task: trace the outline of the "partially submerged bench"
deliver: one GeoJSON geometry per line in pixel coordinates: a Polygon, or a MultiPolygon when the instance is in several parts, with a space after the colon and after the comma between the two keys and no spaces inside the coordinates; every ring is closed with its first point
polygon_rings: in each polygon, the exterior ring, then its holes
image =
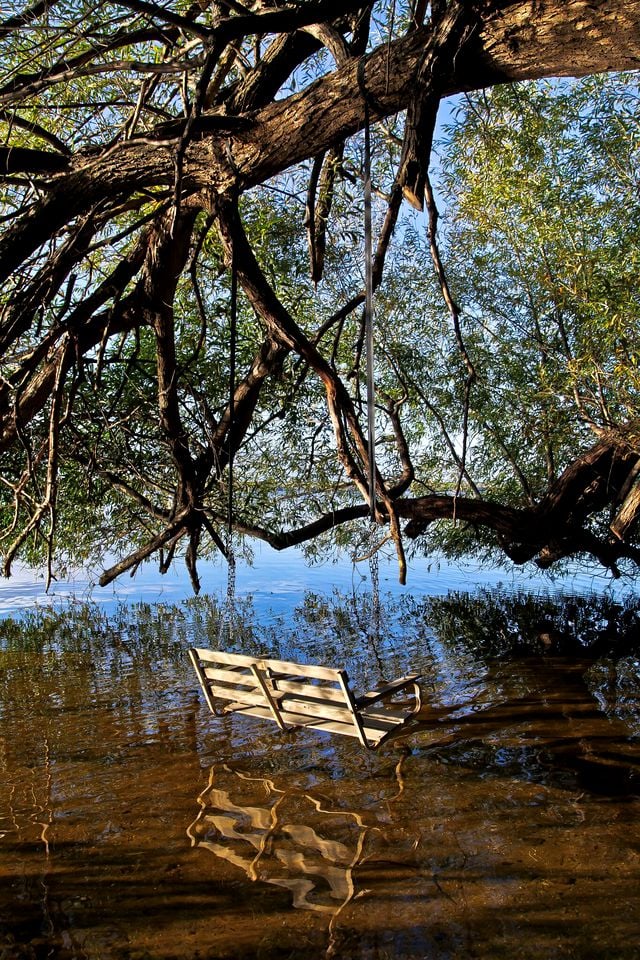
{"type": "Polygon", "coordinates": [[[358,738],[364,747],[374,750],[390,738],[404,732],[415,720],[422,704],[417,674],[407,675],[356,698],[350,688],[346,670],[301,664],[198,648],[192,648],[189,653],[209,708],[216,716],[233,712],[273,720],[283,732],[305,727],[358,738]],[[413,705],[400,704],[392,698],[412,688],[413,705]]]}

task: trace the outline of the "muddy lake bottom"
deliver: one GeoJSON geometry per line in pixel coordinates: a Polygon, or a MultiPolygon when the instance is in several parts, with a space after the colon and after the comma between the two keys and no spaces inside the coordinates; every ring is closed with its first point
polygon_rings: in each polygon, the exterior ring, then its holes
{"type": "Polygon", "coordinates": [[[0,625],[0,960],[239,960],[243,958],[447,958],[625,960],[640,957],[640,670],[637,656],[568,655],[547,646],[489,655],[417,606],[388,616],[385,642],[374,649],[348,607],[315,600],[265,632],[243,631],[242,649],[346,667],[359,693],[379,682],[380,663],[394,676],[412,669],[423,674],[424,703],[419,730],[373,754],[353,740],[306,730],[282,736],[266,721],[235,715],[215,718],[203,703],[185,651],[191,644],[216,645],[214,606],[139,607],[109,615],[88,607],[34,615],[23,623],[0,625]]]}

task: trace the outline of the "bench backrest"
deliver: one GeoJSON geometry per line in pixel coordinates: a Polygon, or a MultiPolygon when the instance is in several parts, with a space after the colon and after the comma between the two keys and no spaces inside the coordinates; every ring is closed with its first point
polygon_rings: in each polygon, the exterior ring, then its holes
{"type": "Polygon", "coordinates": [[[212,711],[216,713],[215,700],[229,701],[228,710],[269,708],[273,718],[282,729],[305,718],[317,718],[354,727],[361,740],[364,736],[346,671],[317,665],[309,665],[198,648],[194,648],[190,654],[200,680],[203,692],[212,711]]]}

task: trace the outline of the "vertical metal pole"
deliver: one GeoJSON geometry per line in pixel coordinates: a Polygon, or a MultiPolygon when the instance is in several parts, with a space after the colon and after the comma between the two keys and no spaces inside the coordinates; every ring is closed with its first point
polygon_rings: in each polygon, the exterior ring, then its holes
{"type": "Polygon", "coordinates": [[[237,269],[235,248],[232,248],[230,310],[230,345],[229,368],[229,424],[227,432],[228,472],[227,515],[227,531],[226,542],[228,567],[227,572],[227,590],[225,611],[220,622],[218,634],[219,642],[223,641],[226,627],[226,637],[230,640],[234,633],[235,618],[236,564],[233,543],[234,483],[235,433],[235,395],[237,339],[237,269]]]}
{"type": "Polygon", "coordinates": [[[237,338],[237,271],[235,245],[232,250],[230,311],[230,355],[229,378],[229,412],[228,445],[228,470],[229,474],[228,489],[228,536],[231,541],[233,525],[233,508],[234,504],[233,497],[233,474],[235,450],[235,394],[237,338]]]}
{"type": "Polygon", "coordinates": [[[373,266],[371,152],[369,110],[368,105],[365,101],[364,156],[364,214],[365,298],[365,338],[368,422],[369,497],[370,515],[373,523],[376,519],[375,416],[374,346],[373,323],[373,266]]]}
{"type": "Polygon", "coordinates": [[[364,157],[364,216],[365,296],[365,342],[367,389],[369,475],[368,479],[370,518],[371,522],[369,550],[369,561],[372,595],[371,623],[369,638],[380,665],[380,660],[376,645],[379,637],[381,612],[380,608],[378,552],[376,530],[376,467],[375,444],[375,400],[373,306],[373,258],[372,213],[371,150],[369,106],[365,100],[364,157]]]}

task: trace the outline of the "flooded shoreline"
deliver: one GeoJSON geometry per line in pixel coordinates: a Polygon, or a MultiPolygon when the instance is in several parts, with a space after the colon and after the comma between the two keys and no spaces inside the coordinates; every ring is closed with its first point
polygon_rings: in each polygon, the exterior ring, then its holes
{"type": "MultiPolygon", "coordinates": [[[[637,958],[640,927],[640,742],[638,736],[640,673],[636,652],[600,655],[609,615],[574,610],[584,636],[592,624],[595,639],[581,651],[563,652],[557,616],[551,641],[526,639],[521,610],[485,603],[483,624],[503,633],[497,649],[468,636],[473,607],[388,610],[380,657],[396,674],[410,666],[424,673],[425,702],[419,731],[377,753],[364,753],[356,742],[307,730],[281,737],[268,722],[238,716],[214,717],[204,708],[185,653],[191,638],[210,646],[215,642],[215,608],[205,602],[160,610],[146,606],[110,617],[92,610],[4,630],[0,651],[0,957],[69,960],[181,960],[320,957],[369,958],[637,958]],[[455,638],[447,626],[454,621],[466,631],[455,638]]],[[[245,622],[243,644],[281,654],[340,657],[358,688],[376,679],[376,659],[350,604],[314,598],[285,622],[261,630],[245,622]]]]}

